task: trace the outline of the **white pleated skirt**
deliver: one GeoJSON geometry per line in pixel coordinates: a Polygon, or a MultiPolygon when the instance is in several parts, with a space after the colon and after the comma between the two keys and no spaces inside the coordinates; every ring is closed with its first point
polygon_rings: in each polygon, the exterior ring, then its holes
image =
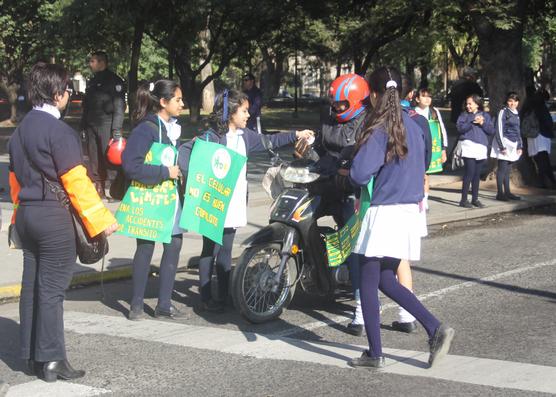
{"type": "Polygon", "coordinates": [[[368,257],[390,257],[415,261],[420,259],[421,238],[427,235],[426,214],[419,204],[398,204],[396,205],[386,205],[372,206],[368,209],[362,222],[361,230],[353,251],[354,253],[364,255],[368,257]]]}

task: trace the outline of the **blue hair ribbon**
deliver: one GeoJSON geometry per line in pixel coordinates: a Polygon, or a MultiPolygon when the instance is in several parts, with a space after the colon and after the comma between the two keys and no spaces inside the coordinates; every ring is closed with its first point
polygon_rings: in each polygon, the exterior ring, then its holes
{"type": "Polygon", "coordinates": [[[225,89],[222,95],[223,103],[223,108],[222,121],[225,122],[227,121],[228,115],[228,93],[229,93],[228,89],[225,89]]]}

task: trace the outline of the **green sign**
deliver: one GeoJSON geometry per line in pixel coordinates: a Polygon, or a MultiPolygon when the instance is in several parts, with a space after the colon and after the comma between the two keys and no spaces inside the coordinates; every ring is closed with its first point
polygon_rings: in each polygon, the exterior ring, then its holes
{"type": "MultiPolygon", "coordinates": [[[[136,181],[132,181],[115,215],[119,227],[117,233],[135,238],[166,243],[170,243],[173,228],[176,208],[178,204],[177,185],[176,180],[166,180],[156,185],[146,185],[136,181]]],[[[177,152],[175,146],[154,142],[145,158],[145,164],[157,166],[171,166],[176,164],[177,152]]]]}
{"type": "Polygon", "coordinates": [[[247,158],[219,144],[197,139],[194,144],[190,159],[184,202],[184,206],[179,224],[182,228],[199,233],[221,245],[225,220],[231,198],[238,178],[247,158]]]}
{"type": "Polygon", "coordinates": [[[429,120],[429,127],[431,132],[431,136],[432,140],[431,161],[430,165],[427,171],[428,174],[441,172],[443,171],[442,160],[442,138],[440,124],[438,120],[429,120]]]}
{"type": "Polygon", "coordinates": [[[336,267],[344,263],[351,253],[359,235],[361,227],[361,223],[370,205],[373,190],[374,178],[372,178],[367,186],[361,192],[359,212],[355,213],[342,228],[335,232],[325,235],[325,239],[327,252],[328,262],[329,267],[336,267]]]}

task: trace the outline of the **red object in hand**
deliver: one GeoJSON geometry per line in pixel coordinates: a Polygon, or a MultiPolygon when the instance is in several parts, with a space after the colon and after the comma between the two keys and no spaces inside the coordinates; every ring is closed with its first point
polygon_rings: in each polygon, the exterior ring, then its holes
{"type": "Polygon", "coordinates": [[[113,138],[109,141],[107,150],[106,155],[108,162],[114,165],[118,166],[122,164],[122,154],[126,146],[126,139],[122,137],[117,138],[113,138]]]}

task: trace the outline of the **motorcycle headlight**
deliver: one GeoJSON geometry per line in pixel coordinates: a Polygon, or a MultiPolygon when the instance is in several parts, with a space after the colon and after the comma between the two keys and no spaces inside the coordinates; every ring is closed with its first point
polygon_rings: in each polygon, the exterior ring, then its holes
{"type": "Polygon", "coordinates": [[[289,166],[281,171],[281,175],[284,180],[293,183],[304,183],[304,184],[313,182],[319,178],[319,174],[312,172],[311,173],[307,167],[293,167],[289,166]]]}

